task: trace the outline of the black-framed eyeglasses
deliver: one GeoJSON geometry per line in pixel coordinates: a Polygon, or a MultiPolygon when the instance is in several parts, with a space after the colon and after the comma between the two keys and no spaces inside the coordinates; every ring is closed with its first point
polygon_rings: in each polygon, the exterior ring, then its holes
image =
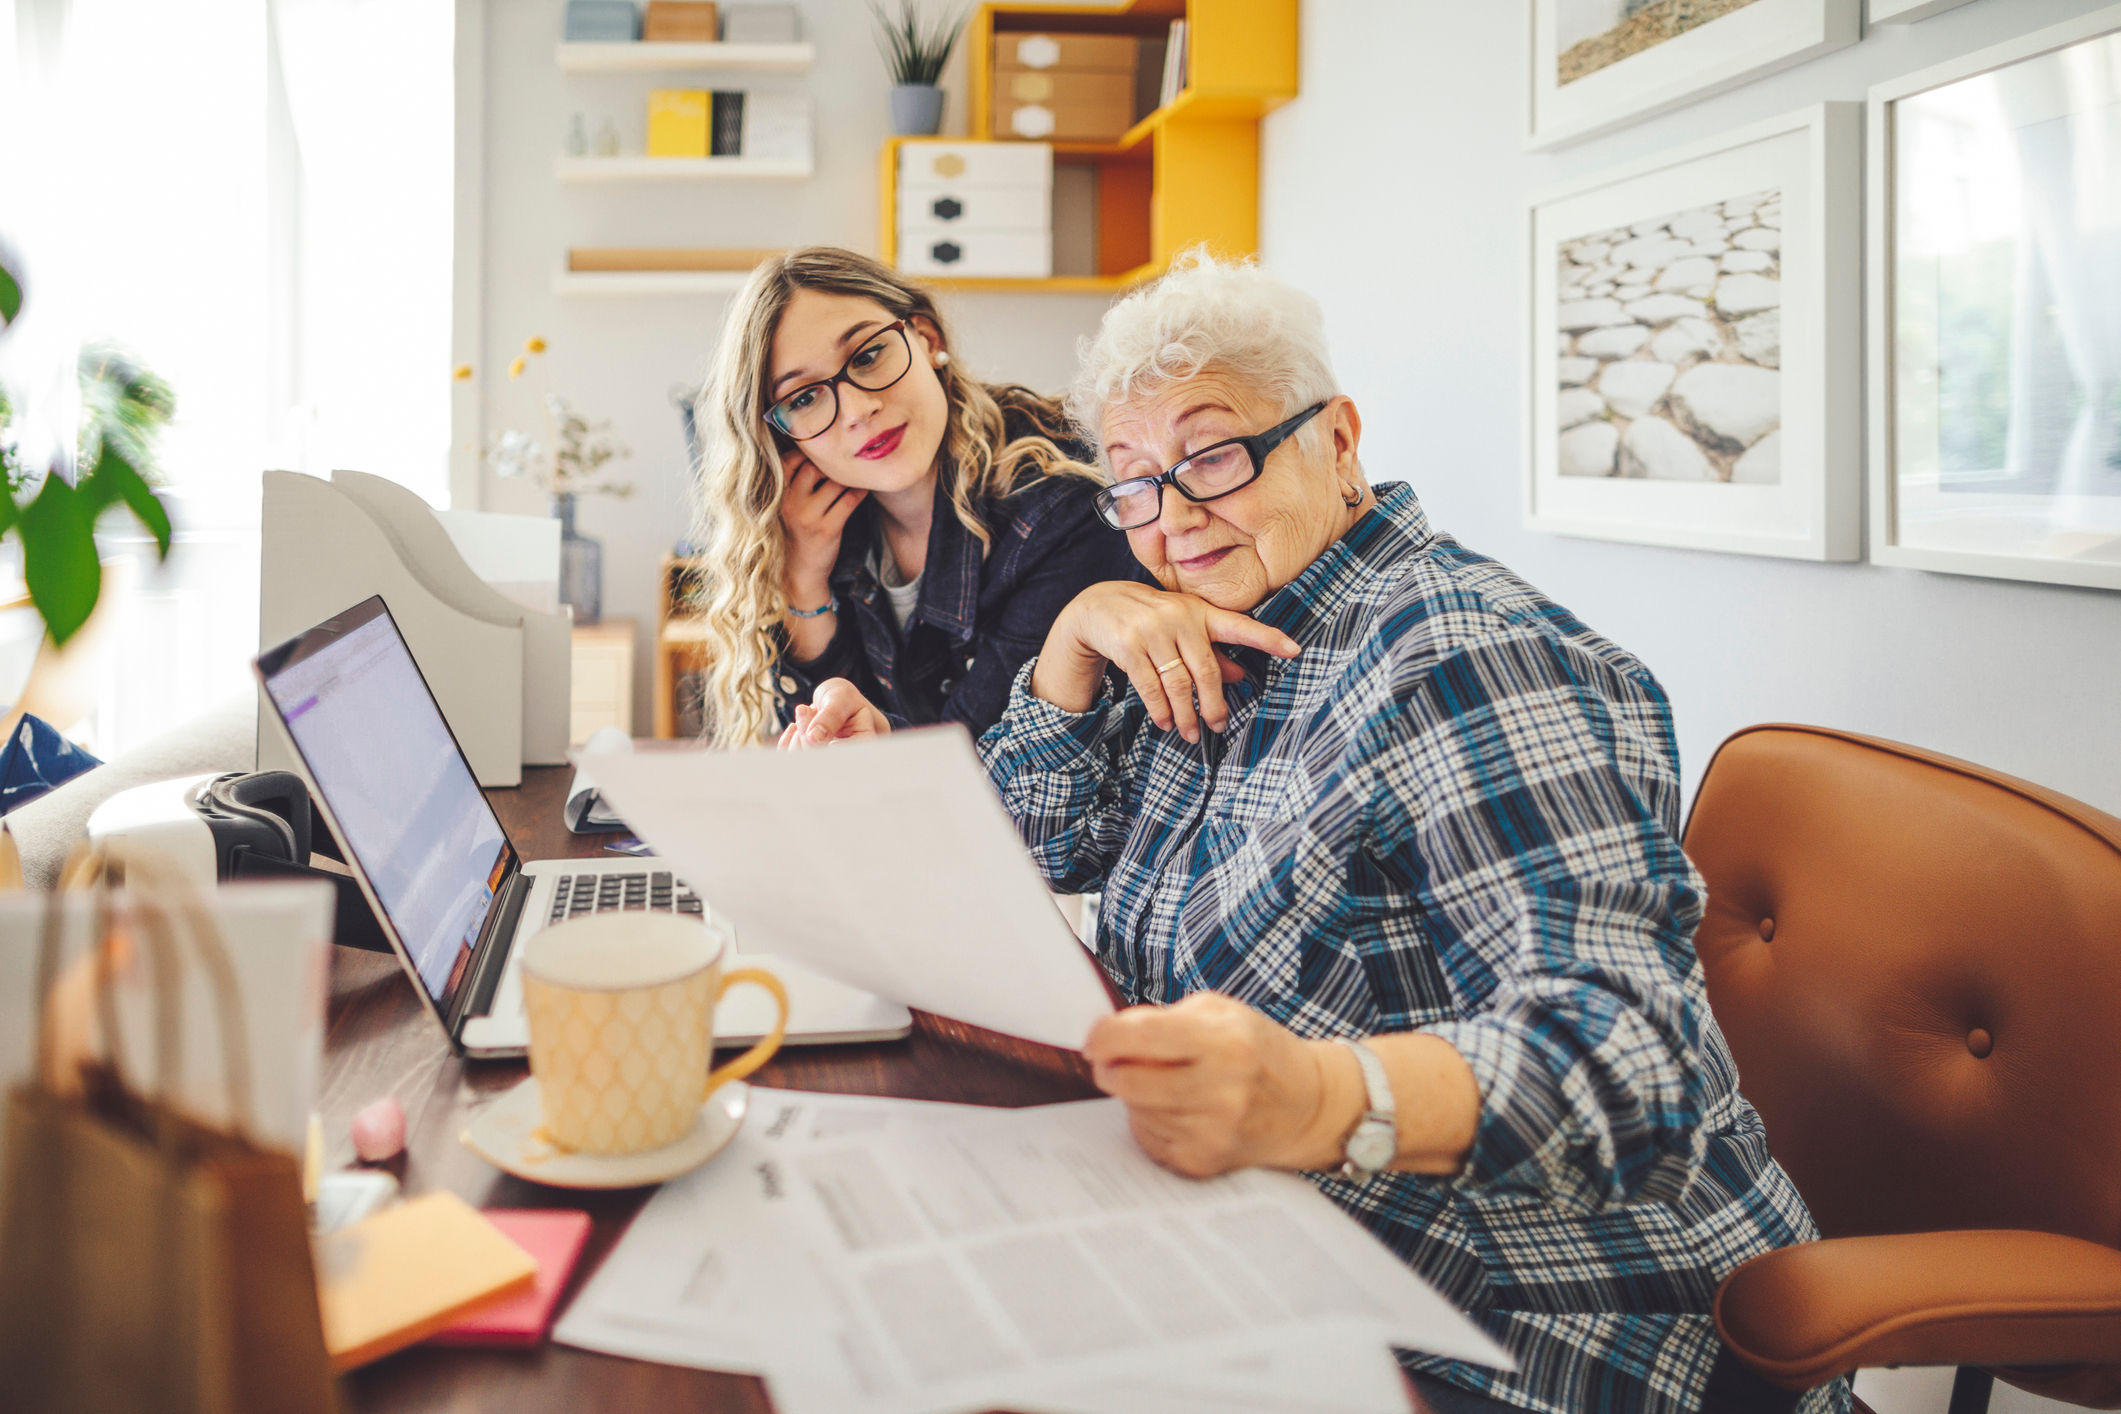
{"type": "Polygon", "coordinates": [[[843,382],[868,391],[883,391],[904,377],[912,365],[912,353],[906,331],[907,319],[884,326],[864,342],[845,363],[840,371],[827,380],[806,384],[769,405],[765,416],[771,425],[795,441],[811,440],[829,430],[836,422],[839,409],[836,385],[843,382]]]}
{"type": "Polygon", "coordinates": [[[1133,478],[1115,483],[1098,492],[1094,502],[1101,517],[1117,529],[1129,530],[1150,524],[1160,516],[1163,485],[1169,483],[1191,502],[1204,503],[1233,493],[1260,477],[1268,455],[1329,404],[1324,400],[1261,433],[1231,438],[1195,452],[1156,477],[1133,478]]]}

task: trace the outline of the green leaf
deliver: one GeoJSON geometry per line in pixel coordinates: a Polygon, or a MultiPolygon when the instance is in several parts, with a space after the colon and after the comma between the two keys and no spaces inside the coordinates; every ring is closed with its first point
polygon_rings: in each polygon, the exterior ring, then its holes
{"type": "Polygon", "coordinates": [[[122,453],[108,440],[99,449],[96,463],[77,488],[83,511],[91,525],[107,506],[122,500],[153,536],[158,548],[158,558],[166,560],[170,549],[172,527],[168,515],[152,488],[122,453]]]}
{"type": "Polygon", "coordinates": [[[29,505],[21,508],[18,529],[23,547],[23,574],[29,594],[55,644],[63,646],[87,620],[100,594],[100,567],[92,534],[93,518],[84,512],[83,499],[77,490],[58,475],[50,475],[29,505]]]}
{"type": "Polygon", "coordinates": [[[12,324],[19,314],[23,300],[22,293],[19,283],[10,271],[0,265],[0,329],[12,324]]]}

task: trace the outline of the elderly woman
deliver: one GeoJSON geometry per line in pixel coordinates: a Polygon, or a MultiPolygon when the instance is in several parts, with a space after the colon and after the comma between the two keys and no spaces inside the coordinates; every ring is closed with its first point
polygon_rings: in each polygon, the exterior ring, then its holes
{"type": "MultiPolygon", "coordinates": [[[[1359,455],[1361,420],[1331,372],[1316,304],[1255,268],[1197,259],[1113,308],[1091,347],[1071,411],[1100,438],[1110,480],[1097,502],[1157,583],[1093,585],[1064,609],[981,746],[997,788],[1055,888],[1103,891],[1097,956],[1132,1006],[1099,1024],[1084,1046],[1099,1085],[1126,1102],[1140,1144],[1167,1167],[1198,1176],[1254,1165],[1301,1170],[1517,1355],[1514,1374],[1408,1356],[1416,1382],[1437,1409],[1631,1410],[1772,1407],[1777,1395],[1722,1354],[1708,1311],[1718,1281],[1744,1259],[1816,1232],[1742,1097],[1690,944],[1704,894],[1676,839],[1680,790],[1668,702],[1647,669],[1511,573],[1433,529],[1408,485],[1370,485],[1359,455]]],[[[808,725],[821,738],[875,728],[862,705],[838,691],[808,725]]],[[[1807,1397],[1816,1410],[1847,1402],[1839,1384],[1807,1397]]]]}

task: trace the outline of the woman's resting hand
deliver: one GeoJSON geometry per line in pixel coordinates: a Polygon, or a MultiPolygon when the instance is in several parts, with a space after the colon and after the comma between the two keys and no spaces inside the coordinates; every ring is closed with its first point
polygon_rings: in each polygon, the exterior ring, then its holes
{"type": "Polygon", "coordinates": [[[794,607],[809,609],[825,603],[830,596],[828,580],[837,558],[846,520],[869,493],[831,481],[799,450],[791,448],[781,452],[786,476],[779,516],[787,541],[783,590],[794,607]]]}
{"type": "Polygon", "coordinates": [[[1294,639],[1245,615],[1216,607],[1194,596],[1121,580],[1090,586],[1064,609],[1046,638],[1030,683],[1032,694],[1067,711],[1083,712],[1093,704],[1107,662],[1125,672],[1157,728],[1176,729],[1188,742],[1198,742],[1202,723],[1220,733],[1229,718],[1222,692],[1223,682],[1241,680],[1244,670],[1214,646],[1219,643],[1247,645],[1282,658],[1293,658],[1301,649],[1294,639]]]}
{"type": "Polygon", "coordinates": [[[777,744],[779,749],[790,750],[829,745],[837,741],[885,735],[891,731],[890,721],[846,678],[832,678],[819,685],[812,695],[812,702],[796,706],[794,722],[782,732],[777,744]]]}

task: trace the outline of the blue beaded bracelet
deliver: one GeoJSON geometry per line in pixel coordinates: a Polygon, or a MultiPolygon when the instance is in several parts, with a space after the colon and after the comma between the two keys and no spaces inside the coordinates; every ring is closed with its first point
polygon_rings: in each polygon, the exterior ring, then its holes
{"type": "Polygon", "coordinates": [[[836,611],[839,607],[836,595],[828,597],[828,601],[824,606],[811,610],[801,610],[789,605],[788,612],[792,617],[804,619],[813,619],[836,611]]]}

